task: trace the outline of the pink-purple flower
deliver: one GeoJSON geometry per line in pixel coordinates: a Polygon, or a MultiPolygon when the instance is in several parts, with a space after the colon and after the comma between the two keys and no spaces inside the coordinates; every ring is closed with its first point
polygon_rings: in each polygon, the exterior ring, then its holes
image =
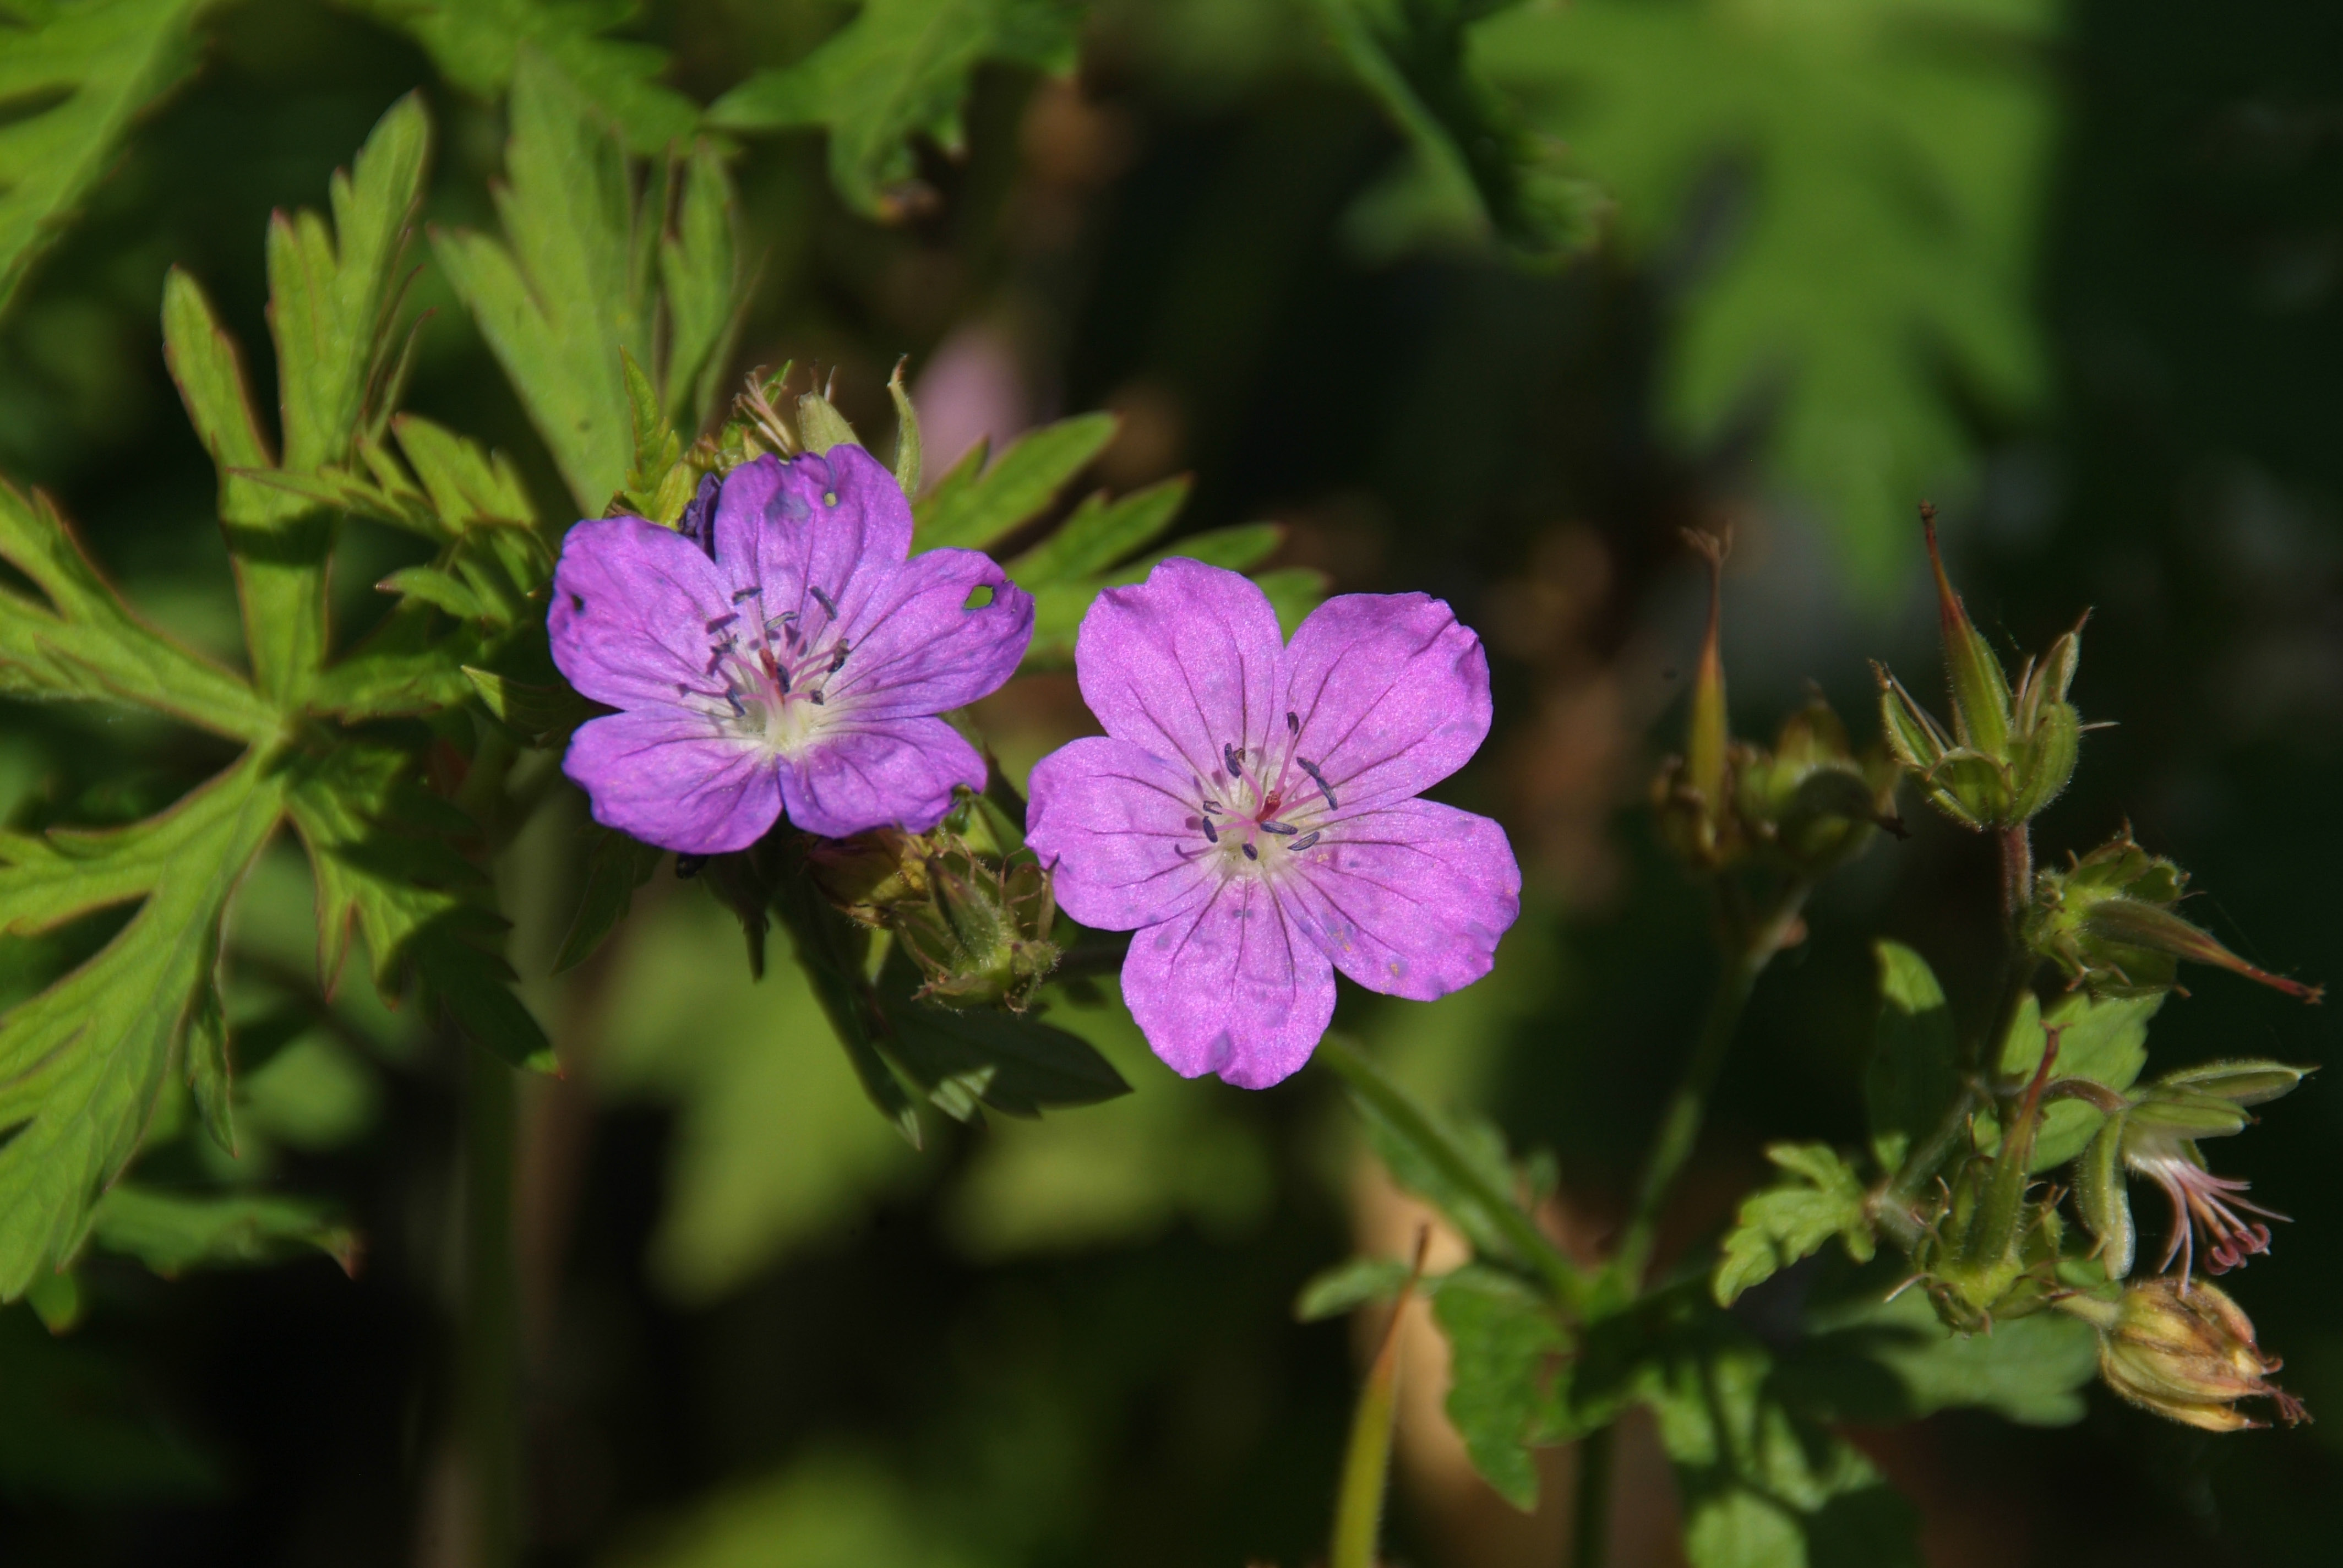
{"type": "Polygon", "coordinates": [[[844,446],[784,461],[768,455],[730,472],[712,499],[704,486],[686,532],[628,516],[582,522],[568,533],[555,575],[548,622],[554,661],[579,693],[621,710],[582,725],[572,739],[563,768],[589,794],[596,820],[652,844],[694,855],[742,849],[764,834],[780,815],[818,836],[842,837],[890,823],[924,831],[949,809],[956,785],[981,788],[987,769],[975,749],[938,715],[994,691],[1014,672],[1031,638],[1032,600],[980,552],[938,548],[910,559],[911,510],[891,475],[860,447],[844,446]]]}
{"type": "Polygon", "coordinates": [[[1212,1072],[1240,1087],[1267,1087],[1300,1069],[1332,1020],[1337,969],[1371,990],[1425,1000],[1486,975],[1499,938],[1519,915],[1520,872],[1503,829],[1491,819],[1415,797],[1469,760],[1488,733],[1492,709],[1484,652],[1445,604],[1420,594],[1338,596],[1310,615],[1287,646],[1265,594],[1242,575],[1177,558],[1157,567],[1144,584],[1101,593],[1083,621],[1076,649],[1081,692],[1107,735],[1076,741],[1043,759],[1031,775],[1028,842],[1053,869],[1059,905],[1090,927],[1135,931],[1122,970],[1123,999],[1158,1055],[1186,1077],[1212,1072]]]}

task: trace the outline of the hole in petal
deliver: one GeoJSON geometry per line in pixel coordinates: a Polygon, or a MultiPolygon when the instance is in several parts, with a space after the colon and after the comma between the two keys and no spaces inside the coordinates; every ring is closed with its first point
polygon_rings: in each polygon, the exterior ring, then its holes
{"type": "Polygon", "coordinates": [[[994,590],[990,585],[980,585],[971,591],[963,606],[963,609],[972,609],[989,607],[994,600],[994,590]]]}

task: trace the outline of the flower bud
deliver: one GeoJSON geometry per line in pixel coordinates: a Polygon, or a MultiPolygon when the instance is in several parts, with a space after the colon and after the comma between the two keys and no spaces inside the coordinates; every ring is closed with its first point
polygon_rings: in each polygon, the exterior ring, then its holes
{"type": "Polygon", "coordinates": [[[2061,1292],[2056,1274],[2064,1232],[2056,1190],[2034,1191],[2028,1171],[2041,1121],[2045,1091],[2058,1050],[2058,1034],[2050,1033],[2042,1057],[1992,1160],[1972,1154],[1947,1187],[1940,1211],[1923,1223],[1926,1233],[1913,1258],[1941,1320],[1958,1332],[1989,1332],[1996,1322],[2024,1316],[2052,1303],[2061,1292]]]}
{"type": "Polygon", "coordinates": [[[1939,603],[1940,628],[1954,722],[1949,735],[1883,665],[1873,666],[1881,689],[1883,729],[1898,760],[1919,777],[1927,800],[1959,824],[1979,831],[2014,828],[2036,816],[2062,791],[2073,774],[2081,730],[2079,717],[2066,699],[2079,657],[2079,627],[2059,638],[2043,658],[2027,662],[2014,694],[1997,656],[1970,620],[1943,566],[1936,535],[1934,508],[1924,503],[1921,511],[1939,603]]]}
{"type": "Polygon", "coordinates": [[[2237,955],[2213,937],[2174,912],[2187,879],[2169,859],[2149,856],[2127,833],[2059,869],[2039,871],[2021,925],[2021,934],[2030,950],[2058,965],[2074,983],[2107,996],[2136,996],[2175,989],[2177,960],[2211,963],[2309,1002],[2321,1000],[2324,986],[2312,986],[2261,970],[2237,955]]]}
{"type": "Polygon", "coordinates": [[[1713,535],[1685,528],[1683,538],[1708,561],[1711,592],[1706,626],[1693,689],[1685,752],[1666,761],[1654,785],[1654,804],[1663,838],[1691,865],[1714,870],[1736,859],[1745,847],[1733,809],[1732,770],[1735,748],[1730,739],[1720,647],[1722,566],[1727,545],[1713,535]]]}
{"type": "Polygon", "coordinates": [[[2226,1432],[2266,1425],[2236,1408],[2246,1398],[2268,1398],[2288,1425],[2309,1419],[2301,1402],[2268,1381],[2283,1363],[2259,1351],[2251,1322],[2227,1294],[2212,1285],[2164,1277],[2128,1286],[2113,1303],[2087,1294],[2063,1299],[2057,1305],[2099,1328],[2099,1372],[2111,1390],[2127,1401],[2169,1419],[2208,1431],[2226,1432]]]}
{"type": "Polygon", "coordinates": [[[1735,759],[1735,801],[1745,835],[1787,860],[1794,869],[1813,876],[1855,855],[1869,844],[1875,827],[1902,835],[1903,823],[1893,815],[1894,796],[1901,770],[1881,751],[1856,757],[1837,715],[1818,697],[1785,720],[1770,752],[1745,748],[1735,759]]]}
{"type": "Polygon", "coordinates": [[[967,797],[934,830],[916,835],[888,828],[842,841],[812,841],[806,851],[809,869],[827,899],[852,920],[890,931],[925,976],[920,997],[956,1008],[1004,1007],[1021,1012],[1057,962],[1060,950],[1050,937],[1056,912],[1049,875],[1031,852],[1019,848],[1001,853],[988,830],[980,799],[967,797]]]}

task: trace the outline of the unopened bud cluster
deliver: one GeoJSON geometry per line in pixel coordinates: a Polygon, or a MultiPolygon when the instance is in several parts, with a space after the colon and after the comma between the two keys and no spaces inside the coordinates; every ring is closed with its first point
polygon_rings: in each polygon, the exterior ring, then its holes
{"type": "Polygon", "coordinates": [[[1061,950],[1050,938],[1056,913],[1049,873],[1021,844],[1007,817],[983,799],[963,791],[957,806],[934,829],[918,835],[891,828],[809,848],[808,863],[817,884],[834,906],[860,923],[887,931],[922,972],[921,999],[957,1008],[1003,1007],[1021,1012],[1057,963],[1061,950]]]}
{"type": "Polygon", "coordinates": [[[1862,851],[1878,827],[1902,831],[1892,811],[1899,771],[1893,759],[1877,748],[1858,755],[1836,714],[1818,696],[1784,720],[1770,750],[1730,737],[1720,648],[1722,545],[1706,535],[1686,535],[1708,559],[1712,576],[1709,618],[1694,688],[1685,753],[1667,759],[1654,781],[1652,798],[1662,835],[1678,855],[1702,870],[1720,870],[1754,857],[1811,879],[1862,851]]]}

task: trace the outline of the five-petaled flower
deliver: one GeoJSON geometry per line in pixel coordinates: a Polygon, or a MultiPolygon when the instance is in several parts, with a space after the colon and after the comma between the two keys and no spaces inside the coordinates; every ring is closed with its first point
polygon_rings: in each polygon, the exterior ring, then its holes
{"type": "Polygon", "coordinates": [[[1286,647],[1265,594],[1242,575],[1178,558],[1159,565],[1143,585],[1105,591],[1084,618],[1076,649],[1081,692],[1108,734],[1075,741],[1045,758],[1032,773],[1028,842],[1053,869],[1060,907],[1093,928],[1136,930],[1122,969],[1123,999],[1158,1055],[1186,1077],[1212,1071],[1242,1087],[1266,1087],[1306,1061],[1332,1016],[1335,968],[1373,990],[1427,1000],[1486,975],[1499,938],[1519,914],[1520,870],[1502,829],[1489,819],[1414,798],[1471,759],[1488,731],[1492,708],[1484,652],[1445,604],[1420,594],[1337,596],[1311,614],[1286,647]]]}
{"type": "Polygon", "coordinates": [[[742,849],[766,833],[784,809],[797,828],[836,838],[893,823],[924,831],[949,809],[956,785],[981,788],[987,769],[975,749],[938,715],[996,690],[1015,670],[1031,638],[1032,600],[980,552],[939,548],[908,559],[913,525],[907,500],[888,471],[857,446],[783,461],[769,456],[732,470],[715,495],[711,527],[705,487],[686,532],[626,516],[580,523],[568,533],[555,576],[548,621],[554,661],[579,693],[621,710],[581,726],[566,754],[564,770],[588,791],[596,820],[655,845],[695,855],[742,849]]]}

